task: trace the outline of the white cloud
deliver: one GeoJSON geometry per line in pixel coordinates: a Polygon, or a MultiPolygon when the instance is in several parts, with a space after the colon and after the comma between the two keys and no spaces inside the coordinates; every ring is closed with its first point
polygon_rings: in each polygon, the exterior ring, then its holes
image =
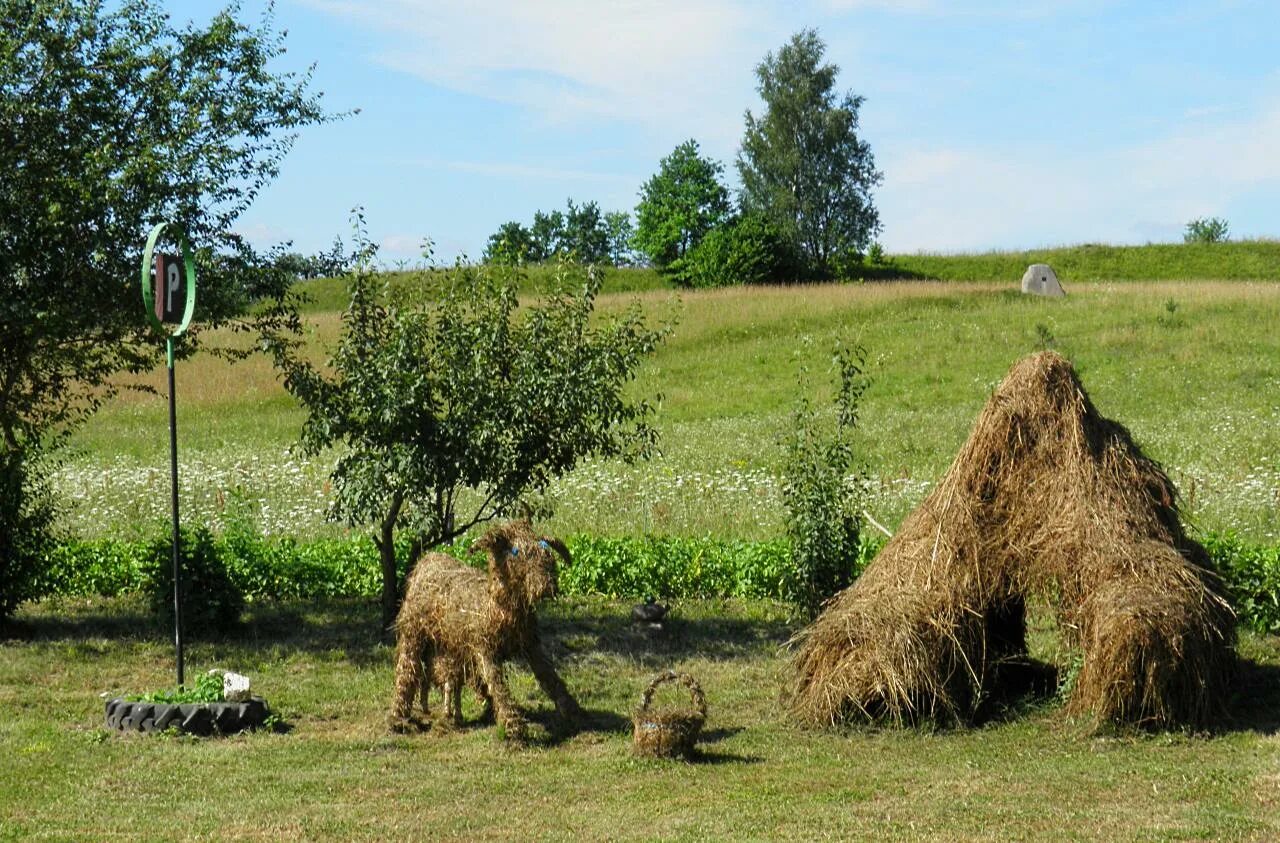
{"type": "Polygon", "coordinates": [[[1154,238],[1168,239],[1193,218],[1223,214],[1234,198],[1267,184],[1280,184],[1280,102],[1274,102],[1235,124],[1188,128],[1163,138],[1125,147],[1096,148],[1087,153],[1057,154],[1053,148],[963,149],[928,146],[888,153],[881,158],[886,180],[876,197],[885,227],[883,242],[893,251],[947,251],[1089,242],[1140,242],[1154,238]]]}
{"type": "Polygon", "coordinates": [[[503,102],[530,105],[540,119],[569,121],[584,118],[606,117],[642,124],[678,125],[696,133],[726,122],[734,137],[740,129],[742,105],[755,82],[750,71],[776,34],[764,26],[769,12],[726,0],[631,0],[605,3],[592,0],[546,0],[534,3],[511,0],[477,0],[461,3],[438,0],[305,0],[314,8],[390,34],[389,44],[374,60],[439,86],[503,102]],[[726,98],[725,89],[739,89],[746,93],[726,98]]]}

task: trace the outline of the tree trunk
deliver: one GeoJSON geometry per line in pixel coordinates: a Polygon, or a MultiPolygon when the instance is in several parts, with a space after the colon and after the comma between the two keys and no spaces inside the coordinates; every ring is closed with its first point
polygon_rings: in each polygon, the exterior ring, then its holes
{"type": "Polygon", "coordinates": [[[394,640],[393,626],[399,609],[400,585],[397,570],[394,536],[395,525],[404,502],[402,493],[395,492],[387,516],[380,525],[380,533],[374,536],[374,541],[379,551],[382,580],[382,621],[383,639],[394,640]]]}
{"type": "Polygon", "coordinates": [[[393,627],[399,607],[399,585],[394,543],[392,530],[384,523],[381,540],[376,542],[379,550],[382,578],[382,593],[381,597],[383,638],[394,639],[393,627]]]}

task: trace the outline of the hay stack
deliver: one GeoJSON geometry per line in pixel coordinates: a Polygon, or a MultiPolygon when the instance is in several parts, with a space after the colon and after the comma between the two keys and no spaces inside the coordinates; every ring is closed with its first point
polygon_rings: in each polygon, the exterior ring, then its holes
{"type": "Polygon", "coordinates": [[[1204,724],[1213,714],[1233,659],[1234,615],[1221,595],[1204,549],[1185,535],[1178,518],[1174,486],[1158,465],[1142,455],[1123,426],[1099,416],[1065,358],[1047,351],[1018,361],[994,393],[950,469],[856,583],[832,599],[817,620],[795,638],[793,712],[802,722],[826,725],[853,719],[969,720],[983,700],[997,691],[1001,663],[1025,654],[1025,605],[1028,597],[1046,598],[1057,611],[1060,631],[1081,651],[1083,665],[1068,702],[1069,711],[1107,721],[1154,727],[1204,724]]]}

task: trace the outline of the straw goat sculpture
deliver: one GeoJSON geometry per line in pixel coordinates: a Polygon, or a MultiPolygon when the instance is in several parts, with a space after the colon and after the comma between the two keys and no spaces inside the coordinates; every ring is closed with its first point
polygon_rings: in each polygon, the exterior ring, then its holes
{"type": "Polygon", "coordinates": [[[413,719],[413,699],[418,695],[424,715],[429,714],[428,693],[433,682],[442,689],[447,720],[462,724],[461,691],[464,684],[471,687],[489,710],[492,706],[508,737],[518,738],[524,735],[524,720],[506,685],[502,664],[511,657],[526,660],[543,691],[552,700],[560,716],[572,720],[582,713],[541,646],[535,610],[537,601],[555,594],[557,587],[557,554],[570,562],[568,550],[560,540],[536,534],[527,521],[512,521],[492,528],[474,545],[488,554],[488,574],[441,553],[428,553],[418,562],[410,576],[396,624],[397,644],[395,693],[389,724],[396,732],[422,725],[413,719]]]}

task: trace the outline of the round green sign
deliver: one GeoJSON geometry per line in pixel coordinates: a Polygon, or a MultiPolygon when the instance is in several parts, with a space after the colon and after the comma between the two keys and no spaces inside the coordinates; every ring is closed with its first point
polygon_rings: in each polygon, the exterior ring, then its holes
{"type": "MultiPolygon", "coordinates": [[[[175,337],[183,333],[189,326],[195,308],[196,280],[195,263],[186,234],[179,234],[179,241],[185,273],[185,297],[184,309],[181,321],[175,330],[167,331],[167,325],[156,315],[156,300],[151,270],[155,246],[167,224],[161,222],[152,229],[146,243],[141,266],[141,283],[143,300],[150,323],[159,331],[168,332],[170,337],[175,337]]],[[[162,278],[168,291],[176,290],[177,277],[171,280],[162,278]]]]}

